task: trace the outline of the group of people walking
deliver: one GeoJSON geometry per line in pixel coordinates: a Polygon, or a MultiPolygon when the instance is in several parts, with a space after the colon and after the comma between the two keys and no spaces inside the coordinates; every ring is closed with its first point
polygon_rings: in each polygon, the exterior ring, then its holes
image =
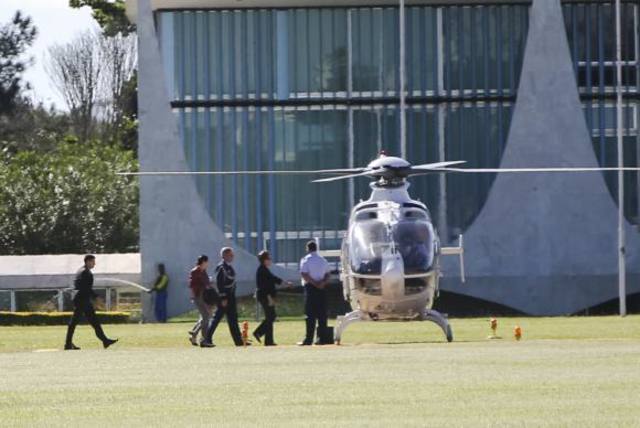
{"type": "MultiPolygon", "coordinates": [[[[215,289],[211,284],[207,270],[209,262],[207,255],[201,255],[198,259],[196,265],[191,271],[189,281],[192,300],[200,315],[199,319],[189,332],[189,340],[192,345],[208,348],[214,347],[213,337],[220,322],[225,315],[231,336],[236,346],[244,346],[238,322],[235,270],[232,265],[234,258],[233,248],[226,247],[221,250],[221,260],[215,268],[215,289]]],[[[320,337],[327,328],[327,309],[325,288],[329,279],[330,268],[326,260],[317,253],[317,244],[310,240],[306,245],[307,255],[301,260],[300,270],[305,290],[306,335],[299,345],[313,345],[317,322],[320,337]]],[[[254,331],[253,336],[257,342],[262,343],[266,346],[275,346],[274,333],[274,323],[277,317],[276,308],[277,285],[285,284],[291,286],[291,282],[286,282],[271,272],[272,260],[269,251],[262,251],[258,254],[259,266],[256,272],[256,297],[264,312],[264,319],[254,331]]]]}
{"type": "MultiPolygon", "coordinates": [[[[215,286],[213,286],[207,270],[209,266],[209,259],[207,255],[199,256],[195,266],[189,273],[189,287],[192,301],[199,313],[199,319],[189,332],[189,340],[192,345],[207,348],[214,347],[213,337],[220,322],[225,316],[235,346],[245,346],[239,326],[236,293],[236,274],[233,267],[234,253],[232,247],[225,247],[220,252],[221,259],[214,269],[215,286]]],[[[317,245],[315,241],[309,241],[306,245],[307,255],[300,260],[300,272],[304,289],[306,328],[304,339],[297,344],[307,346],[313,344],[317,326],[318,342],[323,343],[323,336],[327,331],[327,304],[326,287],[329,280],[330,268],[328,262],[317,253],[317,245]]],[[[277,285],[284,284],[291,287],[291,282],[283,280],[271,272],[272,260],[269,251],[262,251],[258,254],[259,266],[256,272],[256,298],[264,311],[264,319],[254,331],[253,336],[257,342],[262,343],[266,346],[275,346],[274,333],[274,323],[277,317],[276,310],[277,285]]],[[[74,313],[68,327],[65,349],[70,350],[81,349],[73,344],[73,337],[76,326],[84,314],[93,328],[106,349],[118,340],[106,336],[96,316],[92,301],[97,296],[93,290],[93,275],[91,271],[95,265],[95,255],[86,255],[83,267],[78,271],[75,282],[74,313]]],[[[166,302],[169,279],[163,264],[158,264],[158,276],[150,292],[156,292],[154,312],[158,322],[167,322],[166,302]]]]}

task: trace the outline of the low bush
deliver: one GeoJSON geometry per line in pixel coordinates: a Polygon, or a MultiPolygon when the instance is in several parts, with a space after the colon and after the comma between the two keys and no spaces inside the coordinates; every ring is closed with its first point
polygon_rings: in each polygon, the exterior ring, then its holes
{"type": "MultiPolygon", "coordinates": [[[[21,326],[44,325],[63,325],[68,324],[73,312],[12,312],[0,311],[0,325],[5,326],[21,326]]],[[[130,322],[130,313],[126,312],[97,312],[98,320],[104,324],[121,324],[130,322]]],[[[86,324],[86,319],[82,321],[86,324]]]]}

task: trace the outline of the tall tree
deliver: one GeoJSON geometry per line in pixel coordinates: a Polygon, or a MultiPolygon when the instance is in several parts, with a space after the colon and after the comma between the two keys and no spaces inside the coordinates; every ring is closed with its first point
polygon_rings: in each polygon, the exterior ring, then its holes
{"type": "Polygon", "coordinates": [[[62,45],[55,44],[49,48],[48,60],[45,66],[54,85],[62,96],[69,110],[77,134],[81,141],[86,142],[93,134],[95,123],[96,107],[99,100],[101,81],[104,71],[100,64],[101,34],[90,30],[80,34],[72,42],[62,45]]]}
{"type": "Polygon", "coordinates": [[[120,143],[124,146],[132,148],[132,142],[127,132],[131,126],[135,126],[136,112],[136,84],[135,73],[137,61],[136,39],[134,35],[124,35],[120,33],[113,36],[101,38],[100,65],[103,70],[101,85],[101,98],[104,104],[105,137],[120,143]],[[134,106],[132,110],[131,106],[132,102],[134,106]]]}
{"type": "Polygon", "coordinates": [[[107,36],[112,36],[116,34],[121,34],[126,35],[135,30],[135,26],[130,22],[126,16],[125,4],[125,0],[69,0],[70,7],[75,8],[80,8],[86,6],[90,7],[93,11],[92,17],[96,20],[107,36]]]}
{"type": "Polygon", "coordinates": [[[28,47],[32,45],[37,35],[37,30],[30,17],[21,15],[23,14],[18,10],[11,21],[6,24],[0,25],[0,115],[8,114],[15,106],[20,93],[25,86],[23,79],[23,73],[32,60],[23,56],[28,47]]]}

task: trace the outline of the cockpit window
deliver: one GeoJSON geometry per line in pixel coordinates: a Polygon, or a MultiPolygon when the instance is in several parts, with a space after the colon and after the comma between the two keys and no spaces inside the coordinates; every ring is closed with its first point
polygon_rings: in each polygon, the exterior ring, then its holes
{"type": "Polygon", "coordinates": [[[427,218],[427,214],[423,211],[413,210],[409,210],[405,212],[405,218],[417,219],[421,219],[426,220],[427,218]]]}
{"type": "Polygon", "coordinates": [[[355,224],[351,232],[351,243],[350,258],[353,272],[364,274],[380,274],[382,261],[382,256],[384,249],[390,247],[391,236],[386,226],[383,222],[372,219],[355,224]]]}
{"type": "Polygon", "coordinates": [[[378,215],[375,211],[369,211],[365,212],[362,212],[357,214],[356,219],[356,221],[360,221],[373,219],[377,219],[378,215]]]}
{"type": "Polygon", "coordinates": [[[404,263],[404,269],[406,274],[426,273],[432,266],[434,259],[434,233],[431,224],[427,222],[417,221],[404,221],[396,224],[393,229],[393,239],[395,242],[397,250],[401,253],[404,263]]]}
{"type": "Polygon", "coordinates": [[[377,275],[381,274],[383,253],[393,246],[402,255],[405,273],[409,274],[426,273],[432,267],[434,260],[434,233],[431,223],[415,219],[399,221],[389,230],[385,223],[376,219],[370,219],[355,224],[350,234],[350,259],[352,270],[356,273],[362,274],[377,275]]]}

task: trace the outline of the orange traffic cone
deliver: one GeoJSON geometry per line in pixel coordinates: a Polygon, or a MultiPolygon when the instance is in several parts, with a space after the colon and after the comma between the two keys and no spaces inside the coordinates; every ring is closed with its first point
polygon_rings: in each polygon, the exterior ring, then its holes
{"type": "Polygon", "coordinates": [[[243,346],[247,346],[249,338],[248,339],[249,331],[249,325],[248,321],[244,321],[242,324],[242,328],[241,332],[243,344],[243,346]]]}
{"type": "Polygon", "coordinates": [[[492,334],[486,338],[489,339],[501,339],[501,337],[497,336],[497,319],[492,317],[489,321],[490,321],[490,327],[492,331],[492,334]]]}
{"type": "Polygon", "coordinates": [[[522,330],[520,326],[518,325],[517,324],[514,328],[514,336],[517,341],[518,341],[521,339],[522,335],[522,330]]]}

